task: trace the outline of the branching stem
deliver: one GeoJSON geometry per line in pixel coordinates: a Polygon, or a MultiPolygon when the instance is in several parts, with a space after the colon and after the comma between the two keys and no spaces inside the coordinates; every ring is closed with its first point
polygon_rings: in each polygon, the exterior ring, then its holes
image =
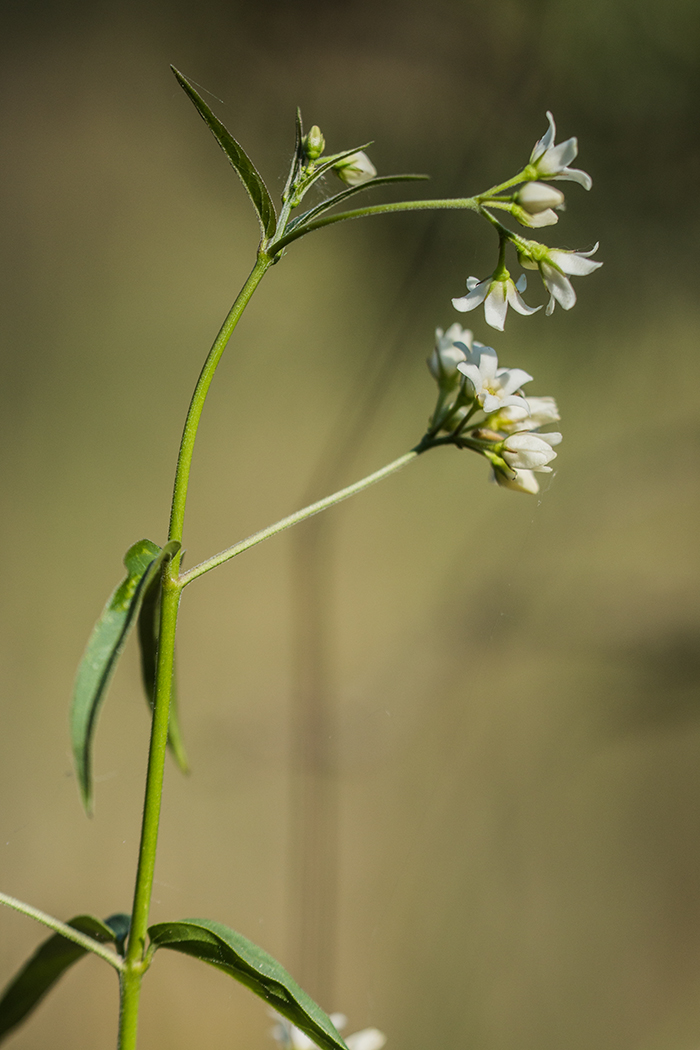
{"type": "Polygon", "coordinates": [[[194,580],[246,550],[275,535],[362,491],[399,470],[413,460],[425,449],[419,446],[389,464],[364,478],[288,516],[226,549],[199,564],[180,576],[178,585],[183,588],[194,580]]]}
{"type": "Polygon", "coordinates": [[[124,964],[121,958],[113,951],[94,939],[40,910],[7,894],[0,893],[0,903],[13,909],[25,915],[46,926],[62,936],[103,959],[120,972],[124,969],[124,964]]]}

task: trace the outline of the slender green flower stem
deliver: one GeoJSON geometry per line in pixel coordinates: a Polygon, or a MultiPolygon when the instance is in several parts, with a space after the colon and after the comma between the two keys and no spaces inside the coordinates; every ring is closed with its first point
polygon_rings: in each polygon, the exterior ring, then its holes
{"type": "MultiPolygon", "coordinates": [[[[217,367],[227,343],[255,289],[274,260],[268,255],[260,252],[255,265],[223,324],[206,360],[191,399],[180,445],[171,510],[170,528],[168,539],[182,541],[185,509],[192,457],[198,426],[206,397],[217,367]]],[[[171,566],[171,576],[176,575],[179,565],[179,556],[171,566]]]]}
{"type": "MultiPolygon", "coordinates": [[[[120,982],[121,994],[118,1050],[135,1050],[141,982],[149,963],[146,953],[146,940],[155,866],[167,745],[178,609],[181,590],[178,580],[180,553],[164,566],[160,618],[155,694],[141,835],[129,941],[120,982]]],[[[260,251],[256,264],[233,305],[209,353],[192,396],[183,432],[177,464],[170,519],[169,540],[182,540],[188,485],[196,434],[207,393],[226,345],[255,289],[273,260],[260,251]]]]}
{"type": "Polygon", "coordinates": [[[48,914],[7,894],[0,893],[0,903],[9,907],[23,914],[48,927],[86,950],[95,954],[107,962],[117,970],[121,972],[124,967],[122,960],[117,954],[99,942],[48,914]]]}
{"type": "Polygon", "coordinates": [[[369,216],[410,211],[433,210],[462,210],[481,211],[478,198],[471,198],[452,198],[389,203],[359,208],[318,219],[300,227],[295,228],[271,243],[267,250],[272,255],[277,253],[293,241],[313,231],[341,221],[369,216]]]}
{"type": "Polygon", "coordinates": [[[431,445],[420,445],[387,465],[364,478],[288,516],[217,554],[194,567],[179,577],[179,586],[183,588],[194,580],[246,550],[265,540],[362,491],[396,472],[415,459],[431,445]]]}

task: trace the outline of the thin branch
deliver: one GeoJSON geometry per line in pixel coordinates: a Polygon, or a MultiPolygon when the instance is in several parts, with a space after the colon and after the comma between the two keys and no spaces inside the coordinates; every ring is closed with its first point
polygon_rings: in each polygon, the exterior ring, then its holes
{"type": "Polygon", "coordinates": [[[0,892],[0,903],[5,905],[25,915],[46,926],[85,949],[97,955],[121,972],[124,968],[121,958],[114,952],[97,941],[55,918],[40,910],[15,898],[0,892]]]}

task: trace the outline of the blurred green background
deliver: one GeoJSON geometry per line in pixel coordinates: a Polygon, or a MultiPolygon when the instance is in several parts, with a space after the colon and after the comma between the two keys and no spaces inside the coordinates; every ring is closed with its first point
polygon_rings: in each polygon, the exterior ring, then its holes
{"type": "MultiPolygon", "coordinates": [[[[373,1023],[389,1034],[389,1050],[619,1048],[694,1050],[700,1040],[700,602],[698,598],[698,229],[700,8],[694,0],[450,0],[389,2],[32,2],[3,4],[0,47],[2,438],[2,889],[60,916],[128,910],[137,846],[148,724],[133,644],[126,650],[98,728],[96,816],[82,815],[69,752],[67,710],[76,663],[131,543],[144,535],[162,542],[181,423],[201,361],[254,257],[257,226],[241,186],[167,68],[170,61],[221,100],[213,105],[279,195],[291,152],[295,105],[322,128],[333,152],[370,139],[379,171],[429,171],[432,195],[470,194],[507,176],[526,159],[552,108],[562,139],[576,133],[593,192],[567,183],[568,212],[542,239],[558,247],[587,248],[600,238],[603,270],[575,282],[580,302],[570,314],[510,316],[503,335],[472,314],[475,335],[536,377],[531,392],[557,396],[565,435],[556,475],[537,499],[497,490],[478,458],[441,449],[315,524],[269,542],[194,585],[183,600],[179,654],[183,721],[194,773],[186,781],[169,766],[153,920],[208,915],[241,930],[299,973],[299,779],[294,711],[307,674],[323,692],[328,766],[315,785],[336,830],[318,849],[337,853],[323,931],[329,952],[312,981],[326,1008],[348,1013],[350,1032],[373,1023]]],[[[471,215],[415,215],[342,225],[297,244],[264,281],[223,360],[200,430],[186,528],[189,565],[316,497],[395,458],[419,438],[435,392],[424,365],[436,328],[460,319],[449,305],[469,274],[486,275],[496,258],[492,235],[471,215]],[[369,405],[361,432],[353,421],[356,406],[369,405]]],[[[262,1003],[220,973],[163,952],[145,984],[141,1044],[146,1048],[272,1047],[262,1003]]],[[[19,1050],[94,1050],[114,1046],[117,992],[112,972],[91,958],[74,969],[8,1045],[19,1050]]],[[[10,977],[44,933],[22,915],[1,914],[0,978],[10,977]]]]}

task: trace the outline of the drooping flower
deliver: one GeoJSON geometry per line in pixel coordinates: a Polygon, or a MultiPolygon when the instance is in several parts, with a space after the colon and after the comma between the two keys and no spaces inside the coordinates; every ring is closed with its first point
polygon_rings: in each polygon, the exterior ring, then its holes
{"type": "Polygon", "coordinates": [[[503,444],[500,453],[504,461],[514,470],[527,470],[539,472],[551,472],[552,468],[548,465],[557,455],[552,446],[559,444],[563,436],[558,432],[541,434],[518,432],[508,437],[503,444]]]}
{"type": "Polygon", "coordinates": [[[521,224],[530,227],[541,227],[556,224],[559,218],[554,209],[563,209],[565,198],[563,193],[556,188],[539,182],[527,182],[515,195],[515,204],[513,208],[513,214],[521,224]]]}
{"type": "Polygon", "coordinates": [[[459,377],[457,369],[458,364],[467,360],[466,354],[472,347],[473,336],[471,331],[463,329],[458,323],[454,323],[444,333],[441,328],[437,328],[435,332],[436,341],[434,350],[427,362],[430,372],[440,385],[446,389],[450,389],[457,384],[459,377]]]}
{"type": "Polygon", "coordinates": [[[527,283],[526,275],[522,274],[517,283],[513,282],[508,271],[504,270],[481,281],[471,275],[467,280],[468,293],[464,296],[452,299],[453,306],[460,312],[469,312],[483,303],[486,322],[495,329],[503,331],[508,307],[510,305],[522,315],[531,315],[542,307],[529,307],[521,297],[520,292],[525,290],[527,283]]]}
{"type": "Polygon", "coordinates": [[[542,279],[550,294],[550,299],[546,309],[547,316],[552,315],[556,301],[567,311],[575,305],[577,297],[568,276],[588,275],[601,266],[602,262],[594,261],[589,258],[599,247],[598,242],[589,252],[579,252],[560,249],[551,249],[535,242],[526,242],[533,247],[533,252],[519,251],[519,261],[524,268],[539,269],[542,279]]]}
{"type": "Polygon", "coordinates": [[[473,392],[474,399],[480,404],[486,415],[510,405],[521,407],[528,414],[528,404],[524,397],[516,392],[526,383],[532,380],[531,376],[522,369],[514,369],[498,368],[498,359],[495,349],[475,343],[467,356],[467,361],[457,364],[457,368],[466,378],[473,392]]]}
{"type": "MultiPolygon", "coordinates": [[[[271,1015],[275,1017],[276,1023],[272,1030],[272,1035],[283,1050],[317,1050],[317,1045],[313,1040],[297,1027],[274,1011],[270,1011],[271,1015]]],[[[344,1041],[350,1050],[381,1050],[386,1042],[386,1035],[372,1026],[347,1036],[344,1041]]],[[[331,1013],[330,1018],[335,1027],[339,1032],[347,1023],[347,1018],[341,1013],[331,1013]]]]}
{"type": "Polygon", "coordinates": [[[585,172],[578,169],[573,169],[566,166],[577,156],[578,150],[577,139],[573,137],[558,145],[554,143],[556,128],[552,113],[547,111],[549,126],[543,137],[535,145],[530,156],[530,166],[534,172],[534,178],[554,179],[575,181],[589,191],[592,185],[592,178],[585,172]]]}
{"type": "Polygon", "coordinates": [[[333,170],[338,177],[349,186],[358,186],[371,179],[377,175],[377,171],[367,154],[363,151],[359,151],[339,161],[333,166],[333,170]]]}

